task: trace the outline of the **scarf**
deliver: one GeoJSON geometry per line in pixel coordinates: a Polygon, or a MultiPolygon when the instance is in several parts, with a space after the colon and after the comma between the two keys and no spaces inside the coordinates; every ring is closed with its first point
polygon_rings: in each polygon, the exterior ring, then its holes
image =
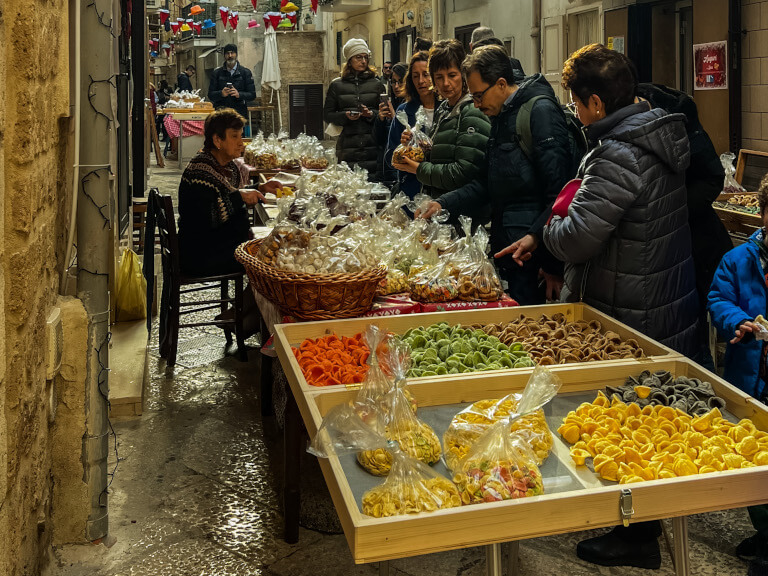
{"type": "Polygon", "coordinates": [[[182,176],[182,180],[189,184],[191,190],[212,191],[216,196],[216,201],[212,209],[212,222],[220,224],[228,222],[235,211],[229,194],[237,191],[240,187],[241,177],[239,169],[233,161],[222,167],[214,156],[209,151],[202,151],[190,161],[182,176]]]}

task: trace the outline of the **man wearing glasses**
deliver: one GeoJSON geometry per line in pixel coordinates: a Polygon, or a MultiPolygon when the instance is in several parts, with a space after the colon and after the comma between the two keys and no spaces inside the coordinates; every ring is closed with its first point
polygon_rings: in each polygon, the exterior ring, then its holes
{"type": "Polygon", "coordinates": [[[384,86],[385,90],[386,91],[392,79],[392,63],[388,61],[383,63],[382,68],[382,72],[381,81],[384,86]]]}
{"type": "Polygon", "coordinates": [[[482,46],[471,53],[462,64],[474,105],[491,118],[491,132],[481,177],[427,205],[418,215],[428,217],[443,208],[456,215],[476,210],[479,205],[490,205],[492,213],[491,244],[502,277],[508,284],[508,293],[522,305],[539,304],[548,299],[557,299],[562,282],[562,265],[549,254],[541,242],[541,232],[551,210],[551,206],[564,184],[574,176],[577,166],[577,153],[570,138],[564,114],[551,87],[540,73],[516,83],[509,57],[500,46],[482,46]],[[546,281],[546,291],[539,288],[540,277],[546,281]],[[529,122],[518,122],[518,115],[528,117],[529,122]],[[529,111],[524,115],[519,114],[524,105],[529,111]]]}

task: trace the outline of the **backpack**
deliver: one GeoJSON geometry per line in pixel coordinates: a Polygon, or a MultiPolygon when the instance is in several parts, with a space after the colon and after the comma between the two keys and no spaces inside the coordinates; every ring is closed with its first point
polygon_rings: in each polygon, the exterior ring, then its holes
{"type": "Polygon", "coordinates": [[[554,102],[563,111],[570,140],[573,160],[573,173],[575,174],[582,159],[588,150],[588,142],[581,123],[575,113],[565,106],[561,105],[557,98],[546,95],[539,95],[530,99],[521,105],[516,120],[516,131],[519,144],[525,156],[531,159],[533,151],[533,137],[531,129],[531,115],[534,104],[541,99],[547,99],[554,102]]]}

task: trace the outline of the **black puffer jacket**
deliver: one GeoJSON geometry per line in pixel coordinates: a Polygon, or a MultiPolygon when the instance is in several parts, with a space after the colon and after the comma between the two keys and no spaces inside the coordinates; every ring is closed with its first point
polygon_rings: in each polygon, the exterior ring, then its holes
{"type": "Polygon", "coordinates": [[[687,201],[689,216],[688,220],[693,242],[692,249],[696,272],[696,280],[699,297],[700,310],[703,314],[706,307],[707,297],[714,274],[724,254],[734,246],[724,225],[714,210],[712,204],[723,189],[724,170],[710,138],[700,123],[696,105],[692,98],[686,94],[662,85],[641,83],[638,87],[637,94],[650,102],[653,107],[661,108],[670,113],[683,113],[686,117],[686,129],[690,143],[691,161],[686,176],[687,201]]]}
{"type": "MultiPolygon", "coordinates": [[[[490,205],[492,213],[491,246],[495,253],[526,235],[540,232],[551,205],[565,183],[572,178],[575,171],[574,152],[571,148],[565,117],[561,109],[554,101],[555,95],[548,81],[539,73],[524,80],[510,102],[505,103],[499,115],[491,119],[491,131],[487,146],[486,157],[478,178],[459,189],[441,196],[437,201],[452,213],[460,214],[482,205],[490,205]],[[549,96],[536,101],[531,111],[531,129],[533,136],[533,151],[529,159],[520,147],[516,129],[517,114],[524,102],[541,95],[549,96]]],[[[556,273],[556,267],[539,260],[545,250],[539,250],[525,267],[538,268],[543,266],[556,273]]],[[[499,266],[512,270],[520,269],[509,255],[497,261],[499,266]]]]}
{"type": "Polygon", "coordinates": [[[334,79],[329,86],[324,105],[324,121],[343,127],[337,143],[337,154],[339,161],[344,161],[351,165],[359,165],[373,175],[377,173],[377,161],[379,154],[377,143],[373,133],[373,123],[378,112],[379,96],[385,91],[381,82],[372,71],[365,71],[356,76],[334,79]],[[355,121],[346,117],[346,111],[358,110],[361,103],[372,111],[374,115],[370,118],[361,117],[355,121]]]}
{"type": "Polygon", "coordinates": [[[588,135],[594,149],[585,156],[578,173],[582,183],[564,219],[556,216],[544,231],[544,242],[553,254],[566,263],[563,299],[573,301],[582,300],[636,329],[686,355],[694,354],[698,299],[696,291],[686,197],[685,172],[690,160],[690,151],[682,114],[669,115],[661,109],[651,109],[647,101],[628,106],[589,126],[588,135]]]}
{"type": "Polygon", "coordinates": [[[247,103],[255,99],[256,93],[254,81],[251,71],[243,66],[238,62],[235,71],[232,75],[225,65],[215,69],[212,73],[209,86],[208,97],[216,109],[231,108],[235,110],[247,120],[248,116],[247,103]],[[223,90],[228,83],[232,83],[239,93],[239,99],[232,96],[223,96],[223,90]]]}

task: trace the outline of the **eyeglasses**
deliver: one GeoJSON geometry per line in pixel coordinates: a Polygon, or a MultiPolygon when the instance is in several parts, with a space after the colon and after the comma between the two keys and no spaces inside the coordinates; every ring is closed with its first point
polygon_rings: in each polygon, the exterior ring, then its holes
{"type": "Polygon", "coordinates": [[[572,100],[566,104],[566,107],[571,113],[576,114],[577,112],[577,104],[572,100]]]}
{"type": "Polygon", "coordinates": [[[496,84],[493,84],[489,86],[484,90],[478,93],[472,93],[471,96],[474,102],[478,102],[478,103],[482,102],[483,98],[487,91],[491,89],[496,84]]]}
{"type": "Polygon", "coordinates": [[[368,60],[369,58],[370,57],[366,54],[360,54],[353,56],[352,59],[361,60],[368,60]]]}
{"type": "Polygon", "coordinates": [[[398,80],[393,78],[391,81],[391,84],[396,85],[402,85],[404,82],[402,80],[398,80]]]}

